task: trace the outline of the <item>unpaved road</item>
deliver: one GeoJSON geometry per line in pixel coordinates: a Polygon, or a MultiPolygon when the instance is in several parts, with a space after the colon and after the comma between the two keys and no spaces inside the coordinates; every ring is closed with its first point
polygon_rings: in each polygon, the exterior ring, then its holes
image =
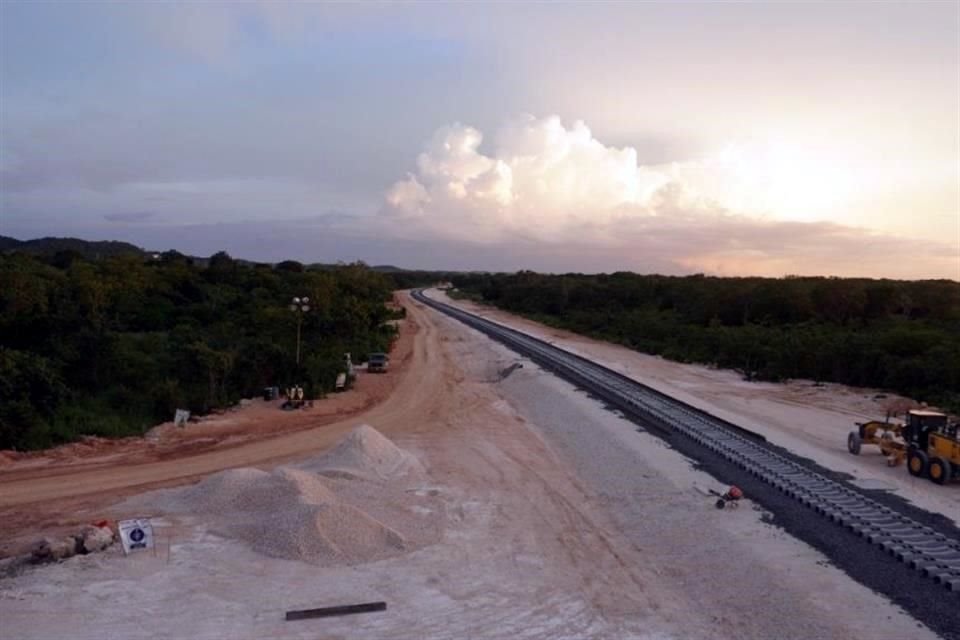
{"type": "MultiPolygon", "coordinates": [[[[763,522],[748,502],[739,510],[719,512],[697,488],[717,485],[682,457],[558,379],[528,363],[503,380],[500,373],[518,357],[458,323],[410,304],[409,314],[419,327],[409,366],[395,393],[361,418],[421,458],[429,474],[429,484],[407,489],[434,495],[445,503],[446,528],[441,542],[401,557],[357,566],[327,568],[266,557],[204,528],[201,523],[171,523],[167,554],[122,557],[116,549],[33,570],[0,586],[0,616],[12,637],[137,638],[380,638],[681,639],[934,638],[933,634],[884,600],[852,581],[809,548],[763,522]],[[283,622],[283,610],[380,599],[389,602],[386,613],[294,623],[283,622]]],[[[246,459],[261,464],[283,456],[300,457],[327,441],[306,431],[256,443],[246,459]]],[[[109,515],[146,515],[114,509],[109,515]]]]}
{"type": "MultiPolygon", "coordinates": [[[[424,311],[408,304],[409,317],[392,355],[392,371],[385,375],[366,374],[360,386],[370,387],[356,399],[333,399],[334,408],[328,411],[321,400],[315,412],[283,412],[278,409],[257,407],[213,422],[213,429],[191,426],[189,436],[164,449],[142,439],[126,439],[118,446],[105,445],[105,451],[76,456],[59,452],[8,462],[0,467],[0,556],[18,552],[41,532],[62,531],[96,518],[99,509],[130,493],[187,482],[215,471],[242,466],[264,465],[304,456],[329,447],[360,421],[400,428],[418,416],[429,399],[441,393],[449,382],[436,364],[440,340],[430,323],[424,323],[424,311]]],[[[70,454],[83,447],[69,446],[70,454]]]]}

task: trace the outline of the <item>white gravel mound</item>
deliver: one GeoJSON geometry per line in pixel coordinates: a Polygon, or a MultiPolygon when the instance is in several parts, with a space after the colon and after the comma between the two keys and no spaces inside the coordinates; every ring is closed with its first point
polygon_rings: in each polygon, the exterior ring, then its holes
{"type": "Polygon", "coordinates": [[[229,489],[223,496],[235,510],[225,525],[225,532],[234,537],[248,541],[256,550],[268,555],[323,564],[354,564],[385,557],[405,548],[405,540],[400,534],[351,505],[342,502],[318,476],[305,471],[286,468],[280,468],[266,478],[255,481],[235,500],[229,489]]]}
{"type": "Polygon", "coordinates": [[[378,560],[425,546],[439,540],[442,523],[442,510],[434,497],[408,492],[407,483],[421,484],[426,472],[419,460],[368,425],[361,425],[347,436],[335,449],[296,467],[282,466],[269,472],[254,468],[229,469],[209,476],[193,486],[158,491],[131,498],[117,506],[123,514],[148,512],[198,517],[209,532],[242,541],[265,555],[325,565],[352,565],[378,560]]]}
{"type": "Polygon", "coordinates": [[[200,512],[216,515],[224,514],[227,510],[241,509],[248,501],[247,496],[254,487],[267,484],[271,476],[268,472],[253,468],[238,468],[223,471],[209,476],[197,484],[185,490],[183,498],[192,507],[199,508],[200,512]]]}
{"type": "Polygon", "coordinates": [[[355,476],[368,479],[391,480],[407,477],[412,478],[421,478],[425,473],[424,467],[414,455],[398,446],[371,426],[364,424],[357,427],[330,452],[303,465],[303,469],[330,476],[355,476]]]}
{"type": "Polygon", "coordinates": [[[271,556],[322,564],[355,564],[387,557],[405,549],[408,545],[401,534],[353,506],[342,501],[320,476],[310,472],[286,467],[279,467],[271,473],[251,468],[239,468],[214,474],[194,486],[168,497],[166,506],[169,510],[201,514],[210,522],[212,531],[228,537],[245,541],[258,551],[271,556]]]}

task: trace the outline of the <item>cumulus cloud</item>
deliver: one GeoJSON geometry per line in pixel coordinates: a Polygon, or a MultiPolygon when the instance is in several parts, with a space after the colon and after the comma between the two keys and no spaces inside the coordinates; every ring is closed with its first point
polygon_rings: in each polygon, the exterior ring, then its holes
{"type": "Polygon", "coordinates": [[[513,172],[511,168],[500,160],[488,157],[477,151],[484,137],[478,130],[458,123],[438,129],[417,159],[417,174],[409,174],[407,179],[394,184],[387,194],[387,200],[396,209],[409,213],[421,214],[438,206],[506,207],[512,203],[513,172]]]}
{"type": "MultiPolygon", "coordinates": [[[[584,260],[610,268],[653,269],[670,272],[708,271],[713,273],[779,275],[789,274],[894,275],[901,277],[960,277],[960,258],[955,247],[917,240],[913,255],[924,256],[908,267],[894,267],[883,257],[903,240],[872,231],[821,220],[796,221],[770,211],[771,201],[791,201],[793,190],[804,191],[803,175],[827,175],[830,167],[790,156],[763,154],[750,145],[726,150],[718,154],[657,165],[640,165],[635,148],[604,145],[581,120],[566,127],[558,117],[536,118],[528,115],[503,125],[488,145],[481,131],[460,123],[438,128],[417,158],[415,171],[393,184],[386,193],[385,208],[398,222],[393,233],[406,239],[429,238],[475,246],[501,247],[504,257],[518,249],[543,264],[547,256],[565,256],[574,271],[584,260]]],[[[552,270],[565,270],[551,257],[552,270]]]]}
{"type": "Polygon", "coordinates": [[[608,147],[599,142],[583,122],[577,121],[569,129],[555,116],[542,119],[526,116],[505,125],[496,135],[491,156],[481,152],[484,136],[477,129],[457,123],[438,129],[417,159],[417,171],[391,186],[386,195],[387,204],[393,213],[424,217],[455,234],[466,221],[471,236],[479,226],[486,230],[485,238],[494,239],[510,233],[531,234],[538,237],[559,239],[571,228],[610,223],[624,214],[625,207],[639,213],[670,180],[663,172],[638,166],[636,149],[608,147]]]}

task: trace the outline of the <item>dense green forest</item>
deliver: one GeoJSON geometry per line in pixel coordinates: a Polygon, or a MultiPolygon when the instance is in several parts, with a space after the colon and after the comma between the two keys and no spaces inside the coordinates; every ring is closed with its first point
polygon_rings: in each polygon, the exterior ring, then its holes
{"type": "Polygon", "coordinates": [[[203,413],[260,392],[266,386],[301,383],[312,396],[331,388],[348,352],[359,358],[369,352],[387,350],[396,330],[387,321],[394,315],[385,305],[395,285],[391,277],[358,264],[309,269],[292,260],[275,266],[241,263],[222,252],[200,262],[172,251],[154,257],[126,254],[90,259],[73,249],[37,256],[20,250],[0,256],[0,448],[37,448],[71,440],[83,434],[113,437],[139,433],[160,421],[170,420],[176,407],[203,413]],[[312,309],[302,317],[302,366],[295,365],[297,317],[289,308],[293,296],[309,296],[312,309]]]}
{"type": "Polygon", "coordinates": [[[512,274],[462,274],[451,277],[454,285],[466,295],[556,326],[683,362],[704,363],[741,370],[747,379],[775,380],[802,378],[889,389],[960,413],[960,283],[945,280],[908,282],[885,280],[798,277],[778,279],[761,278],[673,277],[619,273],[608,275],[543,275],[531,272],[512,274]]]}

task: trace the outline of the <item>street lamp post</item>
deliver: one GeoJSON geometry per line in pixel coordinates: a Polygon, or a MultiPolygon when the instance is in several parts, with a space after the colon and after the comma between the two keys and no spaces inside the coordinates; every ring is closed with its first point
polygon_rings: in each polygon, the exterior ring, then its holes
{"type": "Polygon", "coordinates": [[[290,306],[291,311],[295,313],[297,317],[297,331],[296,354],[296,364],[299,369],[300,363],[301,326],[302,324],[303,314],[309,311],[309,297],[294,297],[290,306]]]}

